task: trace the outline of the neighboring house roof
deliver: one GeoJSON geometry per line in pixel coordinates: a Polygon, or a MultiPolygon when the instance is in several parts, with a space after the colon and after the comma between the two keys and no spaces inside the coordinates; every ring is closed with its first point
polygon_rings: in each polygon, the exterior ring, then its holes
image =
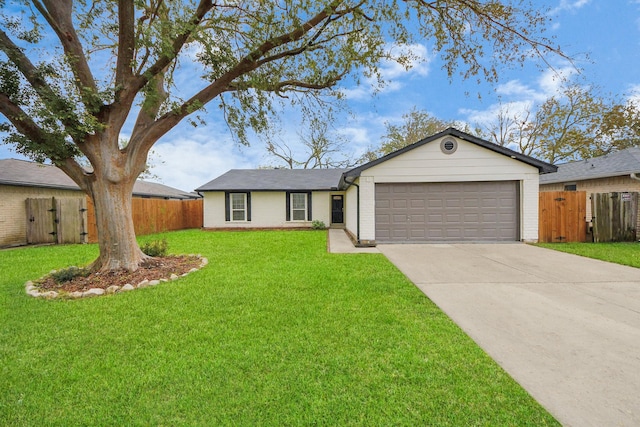
{"type": "MultiPolygon", "coordinates": [[[[0,159],[0,184],[5,185],[32,187],[75,190],[80,190],[76,183],[57,167],[23,160],[11,159],[0,159]]],[[[133,196],[181,199],[190,199],[199,198],[197,194],[190,193],[171,187],[161,184],[139,180],[134,184],[133,196]]]]}
{"type": "Polygon", "coordinates": [[[439,133],[435,134],[387,155],[358,167],[350,170],[344,174],[344,178],[349,177],[357,177],[363,171],[411,150],[446,136],[452,136],[469,142],[488,149],[495,152],[523,162],[537,168],[543,174],[556,172],[557,167],[545,162],[523,154],[519,153],[507,148],[473,136],[453,128],[449,128],[439,133]]]}
{"type": "Polygon", "coordinates": [[[233,169],[196,189],[196,191],[316,191],[337,189],[342,175],[347,169],[233,169]]]}
{"type": "Polygon", "coordinates": [[[640,173],[640,147],[632,147],[602,156],[558,165],[558,169],[557,173],[549,175],[542,175],[540,178],[540,184],[549,184],[563,182],[569,182],[625,175],[629,175],[632,173],[640,173]]]}

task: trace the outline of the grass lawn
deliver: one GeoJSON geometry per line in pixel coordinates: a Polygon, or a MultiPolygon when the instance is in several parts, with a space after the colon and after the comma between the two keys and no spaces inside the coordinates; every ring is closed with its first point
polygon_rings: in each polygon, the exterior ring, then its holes
{"type": "Polygon", "coordinates": [[[383,426],[447,425],[452,426],[557,425],[556,421],[406,278],[380,254],[327,254],[325,232],[204,232],[191,230],[140,238],[141,242],[166,236],[171,253],[200,253],[210,260],[208,267],[181,280],[127,293],[82,300],[41,300],[26,296],[23,283],[56,268],[87,263],[97,256],[96,245],[72,245],[0,251],[0,426],[91,426],[344,425],[383,426]]]}
{"type": "Polygon", "coordinates": [[[625,243],[541,243],[536,245],[538,246],[579,255],[606,261],[630,266],[640,268],[640,243],[625,243]]]}

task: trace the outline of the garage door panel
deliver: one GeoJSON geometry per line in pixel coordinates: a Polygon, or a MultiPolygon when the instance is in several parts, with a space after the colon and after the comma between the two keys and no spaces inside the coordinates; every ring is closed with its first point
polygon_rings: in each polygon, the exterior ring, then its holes
{"type": "Polygon", "coordinates": [[[424,209],[426,205],[424,198],[420,199],[412,199],[410,203],[410,207],[413,209],[424,209]]]}
{"type": "Polygon", "coordinates": [[[393,199],[391,202],[391,207],[394,209],[406,209],[408,205],[408,201],[405,199],[393,199]]]}
{"type": "Polygon", "coordinates": [[[381,242],[388,241],[513,241],[518,240],[518,199],[517,182],[513,181],[503,182],[475,182],[392,184],[376,184],[376,239],[381,242]]]}

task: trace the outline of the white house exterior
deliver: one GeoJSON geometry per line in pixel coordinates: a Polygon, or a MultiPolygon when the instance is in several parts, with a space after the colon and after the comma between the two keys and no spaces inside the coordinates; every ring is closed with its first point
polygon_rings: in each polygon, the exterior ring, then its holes
{"type": "Polygon", "coordinates": [[[465,241],[538,241],[538,192],[539,174],[556,171],[553,166],[451,128],[386,156],[351,170],[259,170],[231,171],[197,189],[204,195],[204,228],[268,228],[309,227],[312,220],[321,220],[328,226],[343,226],[358,244],[465,241]],[[295,202],[308,211],[293,213],[295,202]],[[308,194],[307,199],[293,194],[308,194]],[[239,208],[234,212],[233,203],[239,208]],[[281,180],[289,172],[289,178],[281,180]]]}
{"type": "Polygon", "coordinates": [[[276,169],[258,169],[256,170],[231,170],[197,189],[204,197],[204,227],[213,229],[242,228],[308,228],[312,226],[313,221],[321,221],[327,226],[344,226],[343,212],[344,192],[338,189],[339,179],[346,170],[330,169],[306,170],[276,169]]]}

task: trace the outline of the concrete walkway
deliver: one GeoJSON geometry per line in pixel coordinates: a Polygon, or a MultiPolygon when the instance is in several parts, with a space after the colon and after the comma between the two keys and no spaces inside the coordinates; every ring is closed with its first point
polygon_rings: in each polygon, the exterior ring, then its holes
{"type": "Polygon", "coordinates": [[[379,245],[378,249],[386,256],[539,402],[565,426],[640,426],[640,270],[522,244],[445,244],[399,245],[379,245]]]}
{"type": "Polygon", "coordinates": [[[328,229],[328,251],[332,253],[381,253],[376,247],[370,247],[356,248],[346,233],[344,229],[328,229]]]}

